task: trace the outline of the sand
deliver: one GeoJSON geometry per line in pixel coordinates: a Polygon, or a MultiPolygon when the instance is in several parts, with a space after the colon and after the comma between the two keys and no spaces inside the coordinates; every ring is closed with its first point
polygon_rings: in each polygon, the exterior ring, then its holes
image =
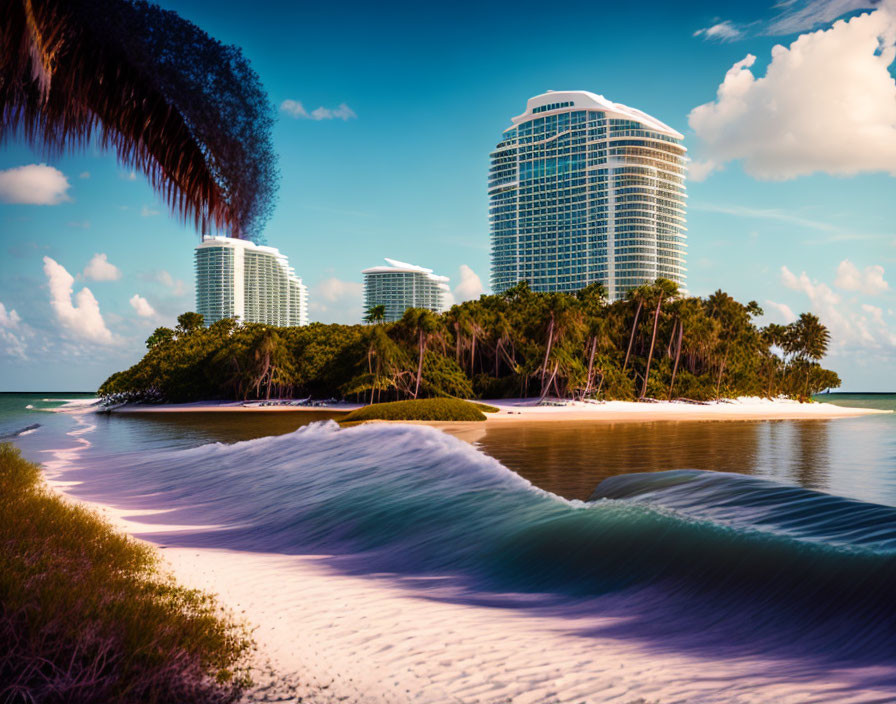
{"type": "MultiPolygon", "coordinates": [[[[846,407],[827,403],[801,403],[787,399],[742,398],[734,400],[699,404],[680,402],[641,403],[620,401],[600,402],[566,402],[562,405],[540,405],[537,399],[501,399],[480,401],[498,408],[500,412],[486,415],[489,424],[532,421],[597,421],[618,422],[622,421],[697,420],[820,419],[850,417],[888,412],[875,409],[846,407]]],[[[346,412],[362,407],[362,404],[338,403],[322,407],[245,405],[241,402],[199,402],[184,404],[131,404],[114,409],[113,413],[233,412],[346,412]]]]}

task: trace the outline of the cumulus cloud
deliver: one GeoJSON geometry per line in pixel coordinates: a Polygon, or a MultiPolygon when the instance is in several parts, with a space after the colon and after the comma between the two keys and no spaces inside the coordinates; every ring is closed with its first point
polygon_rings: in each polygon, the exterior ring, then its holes
{"type": "Polygon", "coordinates": [[[83,272],[84,279],[98,281],[111,281],[121,279],[121,272],[118,267],[109,262],[106,253],[96,253],[91,259],[83,272]]]}
{"type": "Polygon", "coordinates": [[[100,311],[98,302],[87,287],[82,288],[73,298],[73,289],[74,279],[65,268],[46,255],[43,260],[50,292],[50,303],[63,332],[75,339],[106,344],[117,342],[115,338],[106,326],[100,311]]]}
{"type": "Polygon", "coordinates": [[[849,291],[858,291],[868,295],[878,295],[889,289],[889,284],[884,279],[884,268],[880,265],[866,266],[862,272],[850,261],[846,259],[839,264],[835,281],[835,286],[841,289],[849,291]]]}
{"type": "Polygon", "coordinates": [[[693,36],[697,37],[701,36],[708,40],[731,41],[742,36],[742,30],[736,27],[731,21],[725,20],[704,28],[699,29],[694,32],[693,36]]]}
{"type": "Polygon", "coordinates": [[[316,296],[324,300],[333,303],[350,296],[360,297],[363,291],[363,287],[361,283],[341,280],[335,277],[330,277],[320,282],[315,288],[316,296]]]}
{"type": "Polygon", "coordinates": [[[797,276],[785,266],[781,266],[781,282],[789,289],[803,293],[808,299],[810,308],[831,331],[833,350],[856,349],[870,349],[885,350],[889,353],[896,352],[896,333],[892,332],[886,322],[881,308],[865,303],[857,305],[842,299],[828,284],[812,279],[804,272],[797,276]]]}
{"type": "Polygon", "coordinates": [[[143,217],[149,217],[159,215],[160,211],[153,209],[146,205],[143,205],[141,209],[140,215],[143,217]]]}
{"type": "Polygon", "coordinates": [[[334,277],[329,277],[321,281],[312,288],[309,295],[309,310],[315,313],[315,317],[322,322],[332,322],[353,324],[360,322],[363,314],[363,286],[360,282],[344,281],[334,277]]]}
{"type": "Polygon", "coordinates": [[[4,304],[0,301],[0,352],[6,356],[27,359],[25,338],[29,333],[28,328],[22,323],[21,319],[15,310],[6,308],[4,304]]]}
{"type": "Polygon", "coordinates": [[[795,320],[797,316],[795,315],[793,311],[788,305],[770,300],[766,300],[766,310],[770,310],[775,311],[783,323],[789,323],[795,320]]]}
{"type": "Polygon", "coordinates": [[[145,318],[155,317],[157,315],[155,310],[147,300],[138,294],[134,294],[129,300],[129,302],[139,316],[145,318]]]}
{"type": "Polygon", "coordinates": [[[484,292],[484,288],[480,278],[468,265],[464,264],[459,267],[460,281],[453,291],[454,301],[461,302],[478,299],[480,295],[484,292]]]}
{"type": "Polygon", "coordinates": [[[13,204],[50,205],[57,205],[63,202],[72,200],[66,195],[70,185],[66,176],[56,168],[43,164],[31,164],[0,171],[0,201],[13,204]]]}
{"type": "Polygon", "coordinates": [[[186,292],[186,286],[183,280],[177,279],[176,281],[173,276],[166,270],[160,270],[155,273],[155,280],[167,287],[174,296],[183,296],[186,292]]]}
{"type": "Polygon", "coordinates": [[[700,141],[698,168],[690,170],[695,181],[730,161],[742,160],[746,172],[759,179],[782,180],[816,172],[843,175],[879,171],[896,174],[896,82],[888,69],[896,57],[896,0],[887,0],[874,11],[835,24],[829,29],[801,35],[787,48],[775,45],[765,76],[756,77],[750,69],[757,59],[752,53],[733,65],[718,88],[716,100],[692,109],[688,121],[700,141]]]}
{"type": "Polygon", "coordinates": [[[310,119],[316,121],[336,119],[347,121],[357,117],[356,113],[346,104],[342,103],[335,108],[326,108],[322,106],[308,112],[300,101],[289,99],[282,101],[280,107],[280,111],[289,116],[295,119],[310,119]]]}
{"type": "Polygon", "coordinates": [[[79,178],[82,179],[89,179],[91,175],[89,171],[84,171],[79,174],[79,178]]]}

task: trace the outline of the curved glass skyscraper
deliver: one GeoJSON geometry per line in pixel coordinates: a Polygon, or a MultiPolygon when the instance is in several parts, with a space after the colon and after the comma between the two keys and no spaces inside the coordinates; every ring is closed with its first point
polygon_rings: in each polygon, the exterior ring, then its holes
{"type": "Polygon", "coordinates": [[[535,291],[575,291],[595,281],[606,284],[611,299],[621,298],[631,288],[661,276],[677,282],[683,289],[686,281],[685,152],[681,134],[647,114],[585,91],[548,92],[528,100],[526,112],[514,118],[492,154],[489,177],[489,203],[492,252],[491,288],[497,293],[525,279],[535,291]]]}

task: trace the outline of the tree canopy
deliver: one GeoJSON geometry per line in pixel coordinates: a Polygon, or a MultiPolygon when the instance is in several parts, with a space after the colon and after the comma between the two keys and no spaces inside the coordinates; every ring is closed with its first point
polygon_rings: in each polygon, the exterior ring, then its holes
{"type": "Polygon", "coordinates": [[[530,396],[576,399],[711,399],[744,396],[787,396],[799,399],[841,383],[836,374],[819,366],[831,338],[816,316],[804,314],[791,325],[756,326],[755,318],[763,313],[755,301],[743,305],[721,290],[705,298],[682,296],[673,282],[660,279],[635,289],[626,299],[607,304],[603,287],[594,284],[574,294],[533,292],[525,282],[502,293],[455,305],[443,315],[412,307],[398,322],[348,326],[318,324],[283,328],[221,320],[206,328],[196,312],[180,315],[176,329],[159,328],[148,338],[146,356],[131,369],[112,375],[99,390],[104,395],[176,401],[222,398],[239,399],[303,396],[351,398],[371,402],[429,397],[492,398],[530,396]]]}

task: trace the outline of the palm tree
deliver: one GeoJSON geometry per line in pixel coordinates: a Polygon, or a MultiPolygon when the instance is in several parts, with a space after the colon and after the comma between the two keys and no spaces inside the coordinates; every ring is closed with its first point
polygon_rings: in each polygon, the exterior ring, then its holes
{"type": "Polygon", "coordinates": [[[827,328],[822,324],[817,316],[809,313],[802,313],[799,318],[788,327],[787,340],[787,345],[806,366],[806,378],[804,396],[808,396],[811,365],[810,361],[816,363],[826,355],[830,339],[830,334],[827,328]]]}
{"type": "Polygon", "coordinates": [[[417,342],[418,362],[415,386],[413,397],[418,398],[422,378],[423,364],[426,348],[431,336],[437,331],[440,325],[440,318],[430,310],[421,308],[408,308],[403,315],[401,322],[416,338],[417,342]]]}
{"type": "Polygon", "coordinates": [[[650,287],[648,283],[632,289],[627,292],[627,300],[637,303],[633,321],[632,327],[622,371],[625,372],[628,366],[629,361],[635,337],[640,314],[645,301],[650,296],[650,287]]]}
{"type": "Polygon", "coordinates": [[[771,323],[761,331],[761,338],[767,348],[766,358],[769,370],[767,395],[770,399],[773,395],[775,372],[780,361],[772,350],[775,346],[785,351],[788,343],[788,327],[778,324],[771,323]]]}
{"type": "Polygon", "coordinates": [[[652,287],[653,294],[657,296],[657,302],[654,317],[654,321],[649,349],[640,397],[638,398],[643,399],[646,394],[650,370],[661,309],[664,299],[671,298],[678,294],[678,285],[674,282],[668,279],[662,278],[657,278],[652,287]]]}
{"type": "Polygon", "coordinates": [[[238,238],[257,236],[272,207],[278,178],[271,138],[274,113],[257,77],[238,48],[221,44],[177,14],[148,3],[123,0],[4,0],[0,5],[0,140],[21,135],[33,146],[53,157],[70,148],[84,148],[96,140],[103,148],[114,148],[122,165],[145,174],[156,191],[183,220],[191,220],[203,233],[219,228],[238,238]]]}
{"type": "Polygon", "coordinates": [[[364,322],[371,324],[378,324],[384,322],[386,315],[386,306],[382,304],[378,304],[370,307],[367,310],[364,317],[364,322]]]}

